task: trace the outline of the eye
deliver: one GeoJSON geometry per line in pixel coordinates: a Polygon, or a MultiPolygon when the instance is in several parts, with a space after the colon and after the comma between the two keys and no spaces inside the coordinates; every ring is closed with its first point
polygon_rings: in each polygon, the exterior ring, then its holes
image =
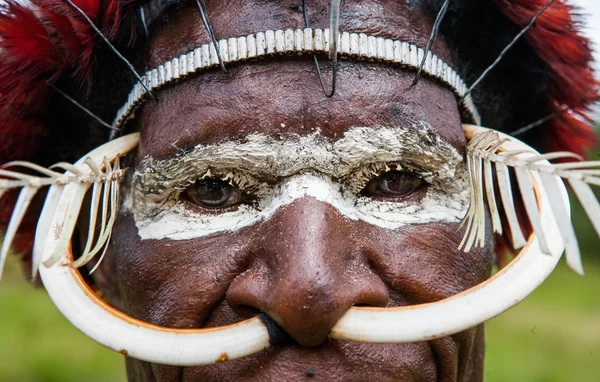
{"type": "Polygon", "coordinates": [[[424,182],[421,178],[413,174],[397,171],[391,171],[380,174],[377,178],[371,179],[361,193],[365,196],[387,198],[399,198],[407,196],[411,194],[422,186],[424,182]]]}
{"type": "Polygon", "coordinates": [[[195,183],[187,188],[185,192],[190,201],[202,207],[214,209],[234,205],[240,203],[243,199],[241,191],[237,188],[229,183],[219,179],[209,178],[199,180],[195,183]]]}

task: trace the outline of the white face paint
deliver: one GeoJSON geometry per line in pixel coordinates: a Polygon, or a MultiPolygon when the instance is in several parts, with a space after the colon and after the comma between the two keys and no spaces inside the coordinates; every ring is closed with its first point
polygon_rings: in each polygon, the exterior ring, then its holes
{"type": "Polygon", "coordinates": [[[425,125],[406,128],[375,127],[371,128],[351,128],[338,140],[328,140],[317,133],[307,136],[289,135],[281,139],[252,134],[242,141],[233,141],[207,146],[197,146],[192,152],[161,162],[146,157],[134,177],[133,191],[124,206],[132,209],[139,235],[143,239],[189,240],[223,232],[231,232],[269,219],[281,208],[305,197],[312,197],[330,205],[349,220],[360,220],[382,228],[396,229],[406,225],[439,222],[449,223],[460,221],[468,206],[469,194],[464,163],[456,150],[425,125]],[[254,195],[256,202],[250,205],[241,205],[232,210],[203,212],[191,208],[179,197],[182,190],[205,176],[228,180],[245,192],[254,195]],[[429,183],[426,195],[418,201],[383,201],[361,196],[360,192],[371,179],[391,167],[419,175],[429,183]]]}

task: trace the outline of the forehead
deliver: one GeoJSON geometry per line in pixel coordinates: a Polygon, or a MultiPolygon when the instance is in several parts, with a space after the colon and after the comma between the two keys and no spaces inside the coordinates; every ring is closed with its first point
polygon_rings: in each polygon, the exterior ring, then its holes
{"type": "MultiPolygon", "coordinates": [[[[340,30],[359,32],[409,42],[425,48],[433,24],[432,20],[423,10],[419,0],[344,0],[341,5],[340,30]]],[[[302,8],[302,0],[207,0],[208,15],[217,39],[247,35],[261,31],[294,28],[303,28],[305,24],[302,8]]],[[[155,29],[146,60],[150,67],[154,67],[165,60],[188,51],[210,41],[202,22],[195,0],[182,1],[180,5],[169,7],[157,18],[155,29]]],[[[329,28],[329,18],[330,0],[306,0],[310,26],[314,28],[329,28]]],[[[448,64],[452,64],[449,51],[443,40],[435,43],[433,51],[448,64]]]]}
{"type": "MultiPolygon", "coordinates": [[[[149,102],[138,115],[138,127],[143,133],[139,157],[151,156],[157,159],[163,159],[200,144],[210,144],[243,138],[246,134],[257,133],[274,136],[290,133],[304,135],[317,133],[336,139],[350,128],[360,126],[408,127],[417,124],[427,124],[437,131],[441,138],[462,151],[464,143],[456,100],[452,92],[429,80],[423,79],[415,86],[411,86],[414,72],[374,63],[345,61],[339,62],[337,94],[331,99],[325,97],[320,87],[311,57],[294,57],[286,56],[240,64],[230,65],[226,73],[216,70],[206,72],[160,92],[156,101],[149,102]]],[[[416,4],[401,1],[359,2],[343,2],[341,29],[400,39],[425,47],[431,24],[416,4]]],[[[304,23],[299,1],[232,1],[228,2],[208,2],[209,15],[218,39],[238,36],[270,29],[301,28],[304,23]]],[[[147,66],[153,67],[172,57],[209,41],[197,10],[192,2],[170,10],[159,22],[148,49],[147,66]]],[[[329,1],[308,1],[311,27],[328,27],[329,1]]],[[[331,80],[331,69],[325,57],[321,61],[327,86],[331,80]]],[[[449,63],[447,50],[441,40],[435,52],[449,63]]]]}

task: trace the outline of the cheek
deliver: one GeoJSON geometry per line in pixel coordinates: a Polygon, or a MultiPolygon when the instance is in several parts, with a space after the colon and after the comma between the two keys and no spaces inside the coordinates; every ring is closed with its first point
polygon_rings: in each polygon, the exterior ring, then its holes
{"type": "Polygon", "coordinates": [[[409,226],[403,229],[394,231],[379,229],[372,229],[369,235],[372,251],[372,266],[392,291],[391,295],[394,305],[416,304],[436,301],[452,296],[480,283],[490,277],[494,261],[493,244],[493,236],[491,232],[487,232],[486,248],[473,248],[468,254],[458,249],[464,230],[457,231],[458,223],[435,223],[409,226]]]}
{"type": "Polygon", "coordinates": [[[126,313],[136,318],[158,325],[173,327],[199,327],[204,322],[209,311],[221,302],[228,287],[234,278],[243,271],[245,247],[251,240],[243,235],[218,235],[200,240],[173,241],[165,240],[140,240],[133,219],[130,214],[122,214],[115,225],[110,255],[115,257],[116,280],[112,281],[118,283],[122,302],[126,313]]]}
{"type": "MultiPolygon", "coordinates": [[[[164,326],[186,328],[229,324],[241,320],[225,301],[225,296],[234,279],[259,263],[278,258],[277,253],[257,252],[257,244],[274,230],[289,238],[298,226],[293,224],[287,232],[284,220],[278,223],[271,221],[233,233],[188,241],[140,240],[131,215],[122,215],[115,228],[111,252],[114,257],[117,281],[122,295],[126,313],[148,322],[164,326]]],[[[362,262],[361,258],[368,258],[367,265],[385,284],[390,294],[389,305],[411,305],[439,300],[460,292],[489,278],[494,256],[490,251],[461,252],[457,249],[463,234],[457,231],[457,224],[420,224],[391,231],[362,222],[349,221],[331,211],[324,216],[323,224],[343,230],[343,236],[337,235],[333,230],[316,239],[323,242],[334,240],[337,247],[344,247],[342,255],[352,248],[344,244],[350,242],[355,248],[362,248],[356,256],[348,256],[347,262],[362,262]]],[[[242,379],[256,365],[272,365],[264,369],[265,373],[284,373],[271,378],[276,380],[287,374],[290,378],[300,375],[310,366],[319,365],[318,370],[342,370],[346,380],[354,368],[384,375],[394,375],[402,380],[451,380],[465,371],[471,352],[482,354],[483,348],[475,347],[475,342],[484,340],[479,328],[430,342],[384,346],[330,341],[325,348],[278,347],[251,357],[207,367],[182,369],[185,376],[191,379],[219,380],[228,379],[235,373],[242,379]]],[[[165,373],[175,372],[177,368],[165,368],[165,373]]],[[[342,280],[349,278],[348,273],[344,273],[342,280]]],[[[270,240],[271,247],[278,245],[270,240]]]]}
{"type": "MultiPolygon", "coordinates": [[[[205,322],[212,310],[221,303],[232,281],[248,268],[248,263],[253,256],[251,248],[256,238],[251,234],[262,232],[251,228],[232,233],[217,235],[202,239],[177,241],[167,240],[140,240],[132,216],[124,213],[118,221],[114,232],[111,253],[114,258],[116,278],[125,312],[135,317],[156,324],[174,327],[197,327],[205,322]]],[[[458,250],[463,231],[457,231],[457,223],[437,223],[406,226],[400,229],[392,230],[376,227],[363,222],[354,225],[352,236],[362,240],[371,268],[390,290],[390,305],[409,305],[436,301],[456,294],[482,282],[490,276],[494,260],[493,245],[489,245],[484,249],[473,249],[469,254],[458,250]]],[[[492,239],[492,234],[488,233],[488,244],[492,239]]]]}

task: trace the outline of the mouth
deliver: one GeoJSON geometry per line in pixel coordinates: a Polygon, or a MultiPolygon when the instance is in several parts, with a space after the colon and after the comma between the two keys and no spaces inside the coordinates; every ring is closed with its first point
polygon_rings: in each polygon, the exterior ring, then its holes
{"type": "MultiPolygon", "coordinates": [[[[342,341],[328,337],[321,345],[309,347],[301,345],[272,319],[263,312],[257,315],[268,329],[271,347],[260,353],[223,363],[217,363],[200,367],[189,367],[177,368],[181,381],[220,381],[224,380],[247,381],[306,381],[331,380],[358,381],[438,381],[438,360],[457,359],[457,354],[452,354],[457,348],[452,339],[425,342],[398,344],[373,344],[342,341]],[[437,352],[442,352],[446,356],[437,356],[437,352]]],[[[213,327],[239,321],[243,319],[235,314],[224,300],[216,308],[205,323],[205,327],[213,327]]],[[[153,367],[156,379],[159,380],[173,370],[153,367]]]]}
{"type": "MultiPolygon", "coordinates": [[[[467,358],[477,350],[464,351],[472,348],[479,331],[483,327],[471,329],[457,335],[429,341],[395,344],[380,344],[351,342],[328,338],[317,346],[310,347],[301,345],[272,319],[263,312],[257,315],[268,329],[270,337],[270,347],[261,352],[245,357],[204,366],[182,367],[151,364],[139,361],[128,361],[128,369],[146,370],[145,380],[170,381],[221,381],[225,380],[246,381],[314,381],[333,380],[356,381],[452,381],[460,374],[464,374],[469,363],[467,358]]],[[[236,314],[223,300],[209,315],[203,325],[208,328],[237,323],[245,319],[236,314]]],[[[479,343],[484,341],[481,332],[479,343]]]]}
{"type": "MultiPolygon", "coordinates": [[[[290,343],[273,346],[264,352],[237,360],[200,367],[179,368],[180,381],[213,381],[232,380],[241,381],[312,380],[327,380],[364,381],[368,380],[387,381],[438,381],[438,366],[434,346],[428,342],[408,344],[360,344],[331,339],[316,347],[307,348],[296,343],[290,343]]],[[[168,369],[154,369],[162,375],[155,375],[157,380],[162,380],[161,376],[168,372],[168,369]]]]}

